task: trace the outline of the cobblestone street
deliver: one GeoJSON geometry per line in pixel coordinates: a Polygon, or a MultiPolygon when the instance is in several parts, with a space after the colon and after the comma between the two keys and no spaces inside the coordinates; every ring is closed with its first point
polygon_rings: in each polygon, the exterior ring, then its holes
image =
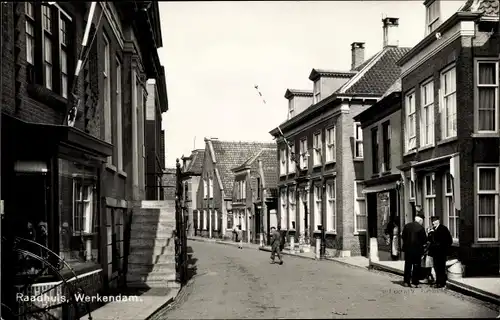
{"type": "Polygon", "coordinates": [[[151,319],[236,318],[353,318],[357,317],[384,318],[444,317],[463,318],[494,318],[499,314],[491,306],[459,294],[423,286],[417,289],[409,289],[402,287],[400,277],[353,268],[336,263],[285,256],[283,265],[269,264],[269,253],[251,249],[240,250],[235,247],[215,244],[190,241],[189,245],[193,250],[194,275],[190,284],[183,288],[173,304],[155,314],[151,319]]]}

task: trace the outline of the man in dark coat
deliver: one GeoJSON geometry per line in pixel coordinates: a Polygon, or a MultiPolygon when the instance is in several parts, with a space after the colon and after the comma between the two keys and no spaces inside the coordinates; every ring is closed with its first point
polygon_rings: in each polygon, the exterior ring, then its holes
{"type": "Polygon", "coordinates": [[[432,216],[431,219],[433,226],[434,230],[429,249],[429,256],[433,257],[434,265],[434,269],[436,273],[436,281],[435,288],[441,288],[445,286],[447,281],[446,268],[446,262],[448,253],[453,241],[451,234],[449,230],[446,226],[440,224],[439,216],[432,216]]]}
{"type": "Polygon", "coordinates": [[[279,263],[281,266],[283,263],[280,250],[281,242],[281,235],[279,231],[274,227],[272,227],[271,230],[271,245],[272,249],[271,256],[271,263],[274,263],[275,255],[277,255],[280,262],[279,263]]]}
{"type": "Polygon", "coordinates": [[[423,226],[424,217],[421,213],[415,217],[415,221],[407,224],[405,226],[402,233],[403,247],[402,249],[405,254],[404,281],[405,286],[412,287],[412,285],[418,288],[421,264],[421,259],[427,239],[425,230],[423,226]]]}

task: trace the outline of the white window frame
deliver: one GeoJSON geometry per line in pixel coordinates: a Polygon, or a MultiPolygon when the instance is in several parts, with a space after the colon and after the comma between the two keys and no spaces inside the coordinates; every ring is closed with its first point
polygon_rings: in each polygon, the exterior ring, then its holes
{"type": "Polygon", "coordinates": [[[205,210],[203,210],[203,230],[207,230],[207,211],[205,210]]]}
{"type": "Polygon", "coordinates": [[[409,201],[415,201],[415,181],[412,181],[411,178],[409,178],[407,179],[409,191],[408,196],[409,201]]]}
{"type": "Polygon", "coordinates": [[[479,59],[475,59],[475,83],[474,94],[475,98],[474,101],[475,111],[474,115],[475,121],[475,132],[481,134],[498,133],[499,129],[499,124],[500,120],[499,115],[500,112],[499,107],[499,63],[498,58],[483,58],[479,59]],[[480,122],[479,111],[480,106],[479,103],[479,88],[495,88],[495,117],[494,115],[495,122],[495,126],[494,130],[480,130],[479,126],[480,122]],[[479,84],[480,75],[480,71],[479,64],[495,64],[495,76],[496,84],[479,84]]]}
{"type": "Polygon", "coordinates": [[[431,33],[439,26],[440,14],[440,2],[439,0],[435,0],[426,7],[426,34],[430,34],[431,33]],[[433,9],[434,7],[436,16],[435,17],[431,17],[432,7],[433,9]]]}
{"type": "Polygon", "coordinates": [[[207,199],[208,197],[208,183],[206,179],[203,179],[203,193],[204,199],[207,199]]]}
{"type": "Polygon", "coordinates": [[[444,222],[450,230],[452,237],[454,243],[458,243],[459,239],[459,218],[455,209],[454,194],[453,189],[454,187],[453,182],[453,178],[450,172],[448,170],[443,176],[443,187],[444,201],[445,214],[446,218],[444,222]],[[450,226],[454,224],[454,232],[451,232],[450,226]],[[450,189],[450,192],[447,190],[450,189]],[[451,183],[451,185],[448,184],[451,183]]]}
{"type": "Polygon", "coordinates": [[[325,134],[326,151],[325,158],[326,163],[333,162],[336,160],[336,128],[337,127],[333,126],[331,127],[326,129],[325,134]]]}
{"type": "Polygon", "coordinates": [[[197,210],[197,229],[200,230],[201,230],[202,226],[202,224],[200,210],[197,210]]]}
{"type": "Polygon", "coordinates": [[[117,169],[122,172],[123,168],[123,138],[122,115],[122,69],[121,62],[116,57],[116,119],[117,117],[116,124],[117,128],[116,132],[117,136],[116,142],[117,146],[117,169]]]}
{"type": "Polygon", "coordinates": [[[307,153],[308,155],[307,144],[307,138],[305,138],[300,140],[300,166],[301,170],[304,170],[308,168],[308,160],[307,153]]]}
{"type": "Polygon", "coordinates": [[[42,6],[42,19],[43,45],[43,49],[44,57],[43,55],[44,71],[45,72],[44,79],[44,84],[47,89],[52,90],[53,88],[53,50],[53,32],[53,28],[52,19],[54,19],[52,10],[52,6],[42,6]],[[45,16],[50,20],[49,25],[47,27],[45,16]]]}
{"type": "Polygon", "coordinates": [[[322,165],[322,140],[321,142],[322,136],[320,131],[316,132],[313,136],[313,166],[318,166],[322,165]]]}
{"type": "Polygon", "coordinates": [[[292,221],[293,222],[295,222],[296,218],[296,192],[295,188],[291,187],[293,188],[289,188],[288,193],[288,201],[289,215],[289,230],[295,229],[293,227],[292,221]]]}
{"type": "Polygon", "coordinates": [[[314,96],[313,97],[313,104],[315,104],[321,101],[321,77],[314,82],[313,87],[314,96]]]}
{"type": "Polygon", "coordinates": [[[431,79],[422,84],[420,88],[421,103],[420,114],[420,140],[419,147],[429,147],[434,145],[435,138],[434,137],[434,122],[434,83],[431,79]],[[426,101],[426,97],[430,98],[429,101],[426,101]],[[425,94],[431,92],[430,96],[425,94]]]}
{"type": "Polygon", "coordinates": [[[26,19],[25,23],[26,45],[26,59],[29,64],[34,65],[35,63],[35,7],[33,2],[25,2],[25,13],[26,19]]]}
{"type": "Polygon", "coordinates": [[[214,231],[218,231],[218,214],[217,210],[214,210],[214,231]]]}
{"type": "Polygon", "coordinates": [[[292,97],[292,99],[289,100],[288,113],[288,119],[290,119],[294,117],[295,115],[295,102],[292,97]]]}
{"type": "Polygon", "coordinates": [[[59,14],[59,22],[58,27],[59,25],[60,44],[59,48],[60,52],[60,62],[61,96],[67,99],[69,94],[68,79],[68,71],[69,73],[68,66],[68,43],[64,41],[64,38],[68,39],[70,35],[67,34],[68,28],[68,24],[70,23],[63,14],[59,14]],[[63,32],[63,26],[65,27],[63,32]]]}
{"type": "Polygon", "coordinates": [[[499,241],[499,214],[500,178],[500,167],[492,165],[481,165],[476,167],[475,173],[476,177],[476,185],[475,208],[475,212],[476,238],[478,242],[499,241]],[[479,221],[480,217],[479,212],[479,204],[480,206],[479,197],[481,195],[494,195],[495,197],[495,227],[495,237],[491,238],[479,238],[479,221]],[[495,169],[495,182],[496,190],[480,190],[480,169],[495,169]]]}
{"type": "Polygon", "coordinates": [[[286,153],[286,147],[285,149],[284,147],[280,149],[280,160],[279,158],[280,164],[280,175],[282,175],[282,176],[287,174],[286,164],[287,160],[286,153]]]}
{"type": "Polygon", "coordinates": [[[354,153],[354,158],[357,159],[362,159],[364,158],[363,139],[363,131],[360,122],[354,122],[354,139],[355,143],[354,148],[355,148],[354,153]]]}
{"type": "Polygon", "coordinates": [[[94,205],[93,201],[94,193],[94,184],[85,183],[85,181],[81,179],[73,179],[73,204],[72,209],[73,217],[73,235],[90,234],[94,232],[94,224],[93,220],[94,216],[94,205]],[[79,202],[82,206],[82,212],[78,214],[77,205],[79,202]],[[83,196],[84,192],[84,189],[87,189],[87,197],[85,200],[83,196]],[[80,231],[75,227],[80,224],[80,231]],[[77,186],[81,187],[77,193],[77,186]],[[81,219],[81,223],[76,221],[81,219]]]}
{"type": "Polygon", "coordinates": [[[103,41],[104,55],[103,59],[104,63],[103,70],[103,95],[104,99],[103,103],[104,107],[105,137],[105,141],[109,143],[113,143],[112,122],[111,93],[111,87],[110,60],[111,52],[110,43],[108,37],[103,33],[103,41]]]}
{"type": "Polygon", "coordinates": [[[214,185],[213,182],[213,178],[211,177],[209,177],[208,192],[208,198],[212,199],[214,195],[213,189],[214,185]]]}
{"type": "Polygon", "coordinates": [[[283,229],[286,227],[287,223],[287,208],[288,210],[287,203],[287,190],[286,188],[282,188],[281,191],[281,195],[280,199],[281,203],[281,209],[280,218],[281,228],[283,229]]]}
{"type": "Polygon", "coordinates": [[[358,218],[360,217],[364,217],[365,221],[365,225],[367,225],[367,216],[366,201],[364,196],[360,197],[358,195],[358,189],[359,189],[363,190],[362,181],[360,180],[355,180],[354,183],[354,232],[356,233],[363,232],[367,232],[366,228],[360,228],[358,225],[358,218]],[[364,208],[363,213],[361,209],[361,208],[364,208]]]}
{"type": "Polygon", "coordinates": [[[415,99],[415,91],[413,88],[409,93],[405,95],[405,151],[409,152],[417,148],[416,141],[416,135],[417,137],[416,128],[416,124],[417,118],[415,99]],[[413,133],[409,133],[411,128],[413,128],[413,133]]]}
{"type": "Polygon", "coordinates": [[[336,232],[337,223],[336,208],[336,177],[331,181],[327,182],[326,186],[327,208],[327,225],[326,232],[336,232]]]}
{"type": "Polygon", "coordinates": [[[288,168],[288,173],[294,173],[295,171],[296,164],[295,163],[292,159],[292,155],[295,156],[295,146],[296,145],[292,144],[289,149],[288,152],[288,157],[289,161],[288,168]]]}
{"type": "Polygon", "coordinates": [[[431,217],[436,215],[436,188],[435,173],[430,173],[425,175],[423,180],[424,186],[424,213],[425,217],[424,222],[424,227],[429,228],[432,224],[430,220],[431,217]],[[431,190],[428,190],[427,185],[427,179],[431,179],[431,190]],[[432,190],[432,186],[434,186],[434,190],[432,190]]]}
{"type": "Polygon", "coordinates": [[[456,137],[457,135],[457,106],[456,85],[457,81],[456,76],[456,68],[454,64],[448,67],[441,72],[440,81],[440,88],[439,93],[441,105],[441,140],[444,140],[456,137]],[[445,86],[445,80],[447,75],[452,75],[450,92],[447,92],[445,86]],[[451,127],[452,128],[448,128],[450,120],[452,122],[451,127]],[[448,101],[452,102],[452,105],[449,104],[448,101]]]}
{"type": "Polygon", "coordinates": [[[321,185],[314,185],[314,230],[319,232],[318,225],[323,225],[322,220],[321,210],[322,200],[322,193],[321,195],[322,190],[321,185]]]}

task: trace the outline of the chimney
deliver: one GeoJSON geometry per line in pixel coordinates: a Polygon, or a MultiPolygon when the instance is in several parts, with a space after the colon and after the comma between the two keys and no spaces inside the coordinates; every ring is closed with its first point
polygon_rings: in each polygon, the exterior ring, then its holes
{"type": "Polygon", "coordinates": [[[383,26],[383,44],[384,48],[388,46],[398,46],[399,42],[398,36],[397,34],[399,23],[399,18],[395,18],[387,17],[383,19],[382,18],[383,26]]]}
{"type": "Polygon", "coordinates": [[[364,47],[365,43],[363,42],[353,42],[351,45],[352,58],[351,69],[352,70],[353,70],[364,62],[364,58],[365,49],[364,47]]]}

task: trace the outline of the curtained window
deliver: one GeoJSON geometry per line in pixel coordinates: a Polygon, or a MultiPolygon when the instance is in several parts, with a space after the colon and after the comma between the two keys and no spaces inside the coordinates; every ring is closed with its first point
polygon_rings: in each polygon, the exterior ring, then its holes
{"type": "Polygon", "coordinates": [[[416,148],[416,120],[415,97],[415,93],[413,92],[406,96],[405,101],[406,116],[405,129],[405,138],[406,136],[405,151],[407,152],[412,150],[416,148]]]}
{"type": "Polygon", "coordinates": [[[498,129],[498,62],[494,61],[477,61],[477,97],[476,101],[477,105],[477,132],[496,132],[498,129]]]}
{"type": "Polygon", "coordinates": [[[327,183],[326,187],[327,203],[327,227],[326,231],[335,232],[336,232],[336,191],[335,187],[336,183],[335,177],[332,181],[327,183]]]}
{"type": "Polygon", "coordinates": [[[499,188],[499,167],[477,167],[477,194],[476,201],[477,223],[477,237],[479,241],[496,241],[498,240],[499,188]]]}
{"type": "Polygon", "coordinates": [[[441,75],[440,90],[441,96],[441,100],[443,104],[441,110],[441,140],[442,140],[454,137],[457,135],[457,119],[456,96],[456,71],[455,67],[445,70],[441,75]]]}
{"type": "Polygon", "coordinates": [[[457,213],[455,209],[454,201],[453,196],[453,179],[450,173],[448,172],[443,176],[444,186],[444,203],[445,213],[447,218],[446,222],[452,236],[454,242],[458,242],[459,235],[459,231],[458,224],[459,222],[457,213]]]}

